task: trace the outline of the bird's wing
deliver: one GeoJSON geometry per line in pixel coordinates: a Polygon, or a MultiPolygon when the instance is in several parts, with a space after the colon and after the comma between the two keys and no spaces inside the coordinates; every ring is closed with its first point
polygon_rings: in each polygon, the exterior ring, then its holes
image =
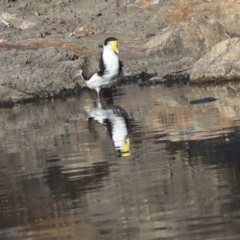
{"type": "Polygon", "coordinates": [[[99,62],[98,74],[99,76],[103,76],[104,72],[106,68],[105,63],[104,65],[102,54],[101,55],[99,62]]]}
{"type": "Polygon", "coordinates": [[[82,67],[82,75],[85,80],[89,80],[92,76],[94,74],[99,71],[99,55],[101,55],[97,52],[95,53],[93,53],[89,56],[84,58],[84,61],[82,67]]]}
{"type": "Polygon", "coordinates": [[[124,66],[122,61],[120,60],[119,59],[120,68],[122,69],[124,66]]]}
{"type": "Polygon", "coordinates": [[[124,68],[123,62],[119,60],[119,76],[123,76],[123,66],[124,68]]]}

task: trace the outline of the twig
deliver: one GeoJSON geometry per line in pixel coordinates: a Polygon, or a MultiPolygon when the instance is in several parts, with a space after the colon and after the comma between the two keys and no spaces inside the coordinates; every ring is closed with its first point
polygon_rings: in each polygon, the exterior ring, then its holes
{"type": "Polygon", "coordinates": [[[2,20],[2,24],[3,23],[7,26],[9,27],[10,25],[11,24],[2,19],[1,22],[2,20]]]}

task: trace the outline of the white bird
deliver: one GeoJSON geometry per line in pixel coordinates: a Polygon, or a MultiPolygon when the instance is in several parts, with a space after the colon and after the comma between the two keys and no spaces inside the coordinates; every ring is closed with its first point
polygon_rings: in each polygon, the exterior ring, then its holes
{"type": "Polygon", "coordinates": [[[86,61],[82,68],[82,75],[86,83],[87,87],[91,89],[95,89],[99,99],[101,95],[99,95],[101,88],[109,88],[117,84],[121,79],[123,75],[123,65],[119,58],[118,44],[118,40],[114,37],[110,37],[105,40],[103,47],[103,50],[100,58],[98,71],[94,71],[92,75],[90,67],[91,69],[90,63],[86,61]]]}

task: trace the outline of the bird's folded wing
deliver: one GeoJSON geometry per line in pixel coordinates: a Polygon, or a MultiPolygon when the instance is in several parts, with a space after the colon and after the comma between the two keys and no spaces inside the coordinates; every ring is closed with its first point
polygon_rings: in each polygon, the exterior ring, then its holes
{"type": "Polygon", "coordinates": [[[99,62],[98,74],[99,76],[103,76],[104,72],[106,68],[103,61],[102,54],[101,55],[99,62]]]}
{"type": "Polygon", "coordinates": [[[99,71],[99,64],[100,54],[102,53],[97,52],[95,53],[93,53],[89,56],[84,58],[84,61],[82,67],[82,75],[85,80],[89,80],[92,76],[94,74],[99,71]]]}

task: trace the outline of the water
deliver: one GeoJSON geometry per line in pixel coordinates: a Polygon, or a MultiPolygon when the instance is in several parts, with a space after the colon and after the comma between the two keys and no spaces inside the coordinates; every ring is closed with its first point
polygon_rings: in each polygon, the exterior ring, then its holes
{"type": "Polygon", "coordinates": [[[119,87],[114,93],[113,100],[105,99],[100,103],[94,101],[95,96],[85,91],[81,96],[68,99],[64,101],[58,100],[33,104],[16,106],[11,109],[0,109],[0,239],[82,239],[86,240],[101,239],[107,240],[128,239],[146,240],[163,239],[211,239],[220,240],[240,238],[240,114],[240,99],[237,86],[211,86],[207,87],[187,86],[157,86],[141,88],[134,85],[119,87]]]}

